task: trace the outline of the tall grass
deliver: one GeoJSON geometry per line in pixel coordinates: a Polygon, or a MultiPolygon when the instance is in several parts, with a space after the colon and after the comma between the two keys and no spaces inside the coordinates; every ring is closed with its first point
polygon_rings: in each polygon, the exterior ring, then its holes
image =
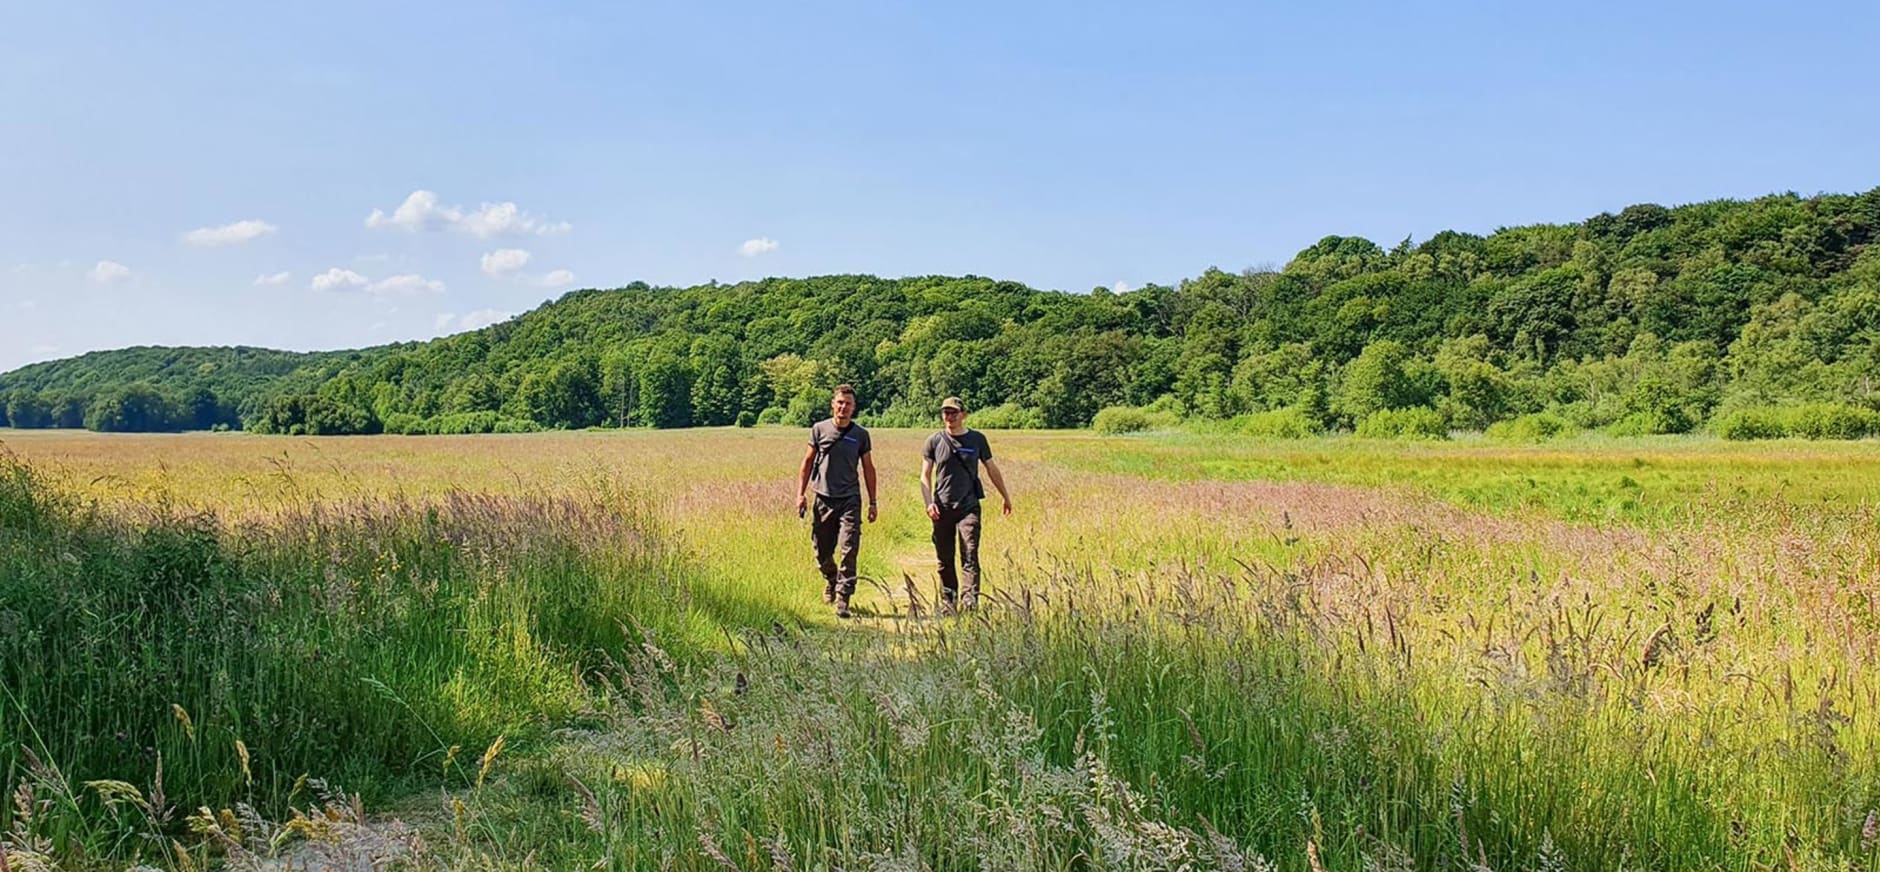
{"type": "Polygon", "coordinates": [[[275,811],[308,775],[335,778],[380,797],[404,784],[427,783],[503,736],[527,738],[589,710],[597,700],[586,679],[633,635],[687,643],[727,622],[769,620],[773,613],[716,595],[697,597],[664,533],[630,494],[598,485],[585,497],[451,494],[423,501],[366,499],[285,507],[271,518],[239,524],[163,502],[109,508],[85,502],[16,459],[0,457],[0,772],[7,794],[38,791],[54,805],[34,815],[12,804],[0,809],[0,831],[22,824],[56,854],[102,850],[124,834],[77,785],[97,779],[125,780],[164,804],[150,815],[172,825],[190,808],[246,802],[275,811]]]}
{"type": "MultiPolygon", "coordinates": [[[[1880,869],[1880,514],[1856,487],[1873,476],[1858,445],[1769,456],[1714,442],[1602,442],[1534,449],[1467,445],[1399,447],[1334,440],[1258,446],[1179,436],[1121,440],[1009,434],[995,441],[1020,511],[987,524],[988,607],[966,618],[934,620],[924,521],[910,506],[918,433],[877,433],[885,520],[864,532],[862,617],[836,632],[834,619],[788,620],[820,588],[786,499],[795,435],[730,432],[491,441],[488,452],[588,449],[631,471],[633,498],[535,496],[527,465],[492,475],[490,458],[464,455],[437,469],[513,497],[437,490],[424,498],[287,499],[232,522],[174,505],[107,509],[35,484],[0,502],[0,590],[36,602],[74,585],[91,611],[183,627],[228,686],[255,687],[258,667],[209,657],[218,615],[303,618],[243,649],[305,670],[304,640],[321,639],[334,677],[262,697],[260,708],[189,702],[196,738],[179,726],[168,692],[105,707],[155,710],[138,728],[164,736],[165,766],[196,749],[192,790],[220,802],[277,795],[253,815],[158,830],[198,853],[266,857],[283,831],[338,850],[395,814],[424,834],[399,848],[418,866],[524,869],[1880,869]],[[299,770],[381,786],[362,808],[293,786],[299,770]],[[348,717],[331,708],[377,710],[342,742],[283,766],[282,741],[315,747],[348,717]],[[1624,476],[1648,513],[1598,513],[1608,495],[1579,485],[1624,476]],[[167,611],[105,597],[133,577],[132,588],[195,591],[167,611]],[[449,768],[442,799],[398,799],[397,789],[449,768]],[[1469,488],[1547,491],[1473,511],[1469,488]],[[37,543],[86,540],[112,558],[93,582],[82,549],[37,543]],[[289,802],[353,835],[295,830],[289,802]],[[262,711],[296,731],[261,748],[262,711]],[[243,738],[256,784],[245,779],[233,739],[243,738]],[[490,642],[467,643],[447,626],[477,627],[490,642]],[[496,736],[538,740],[490,752],[496,736]],[[404,729],[398,748],[369,737],[404,729]]],[[[15,780],[38,791],[56,762],[66,782],[123,777],[147,800],[151,755],[122,754],[74,775],[92,720],[54,723],[68,759],[14,764],[15,780]]],[[[148,823],[113,822],[97,788],[75,788],[63,856],[138,855],[148,823]]],[[[85,701],[92,684],[125,698],[101,665],[87,665],[56,699],[85,701]]],[[[432,469],[374,440],[352,468],[432,469]]],[[[121,663],[143,647],[94,628],[92,645],[121,663]]],[[[44,607],[20,626],[78,620],[44,607]]]]}
{"type": "MultiPolygon", "coordinates": [[[[688,868],[1165,869],[1203,868],[1554,869],[1877,868],[1876,817],[1880,808],[1873,637],[1826,639],[1818,632],[1856,614],[1807,582],[1808,570],[1777,570],[1796,594],[1690,587],[1673,596],[1624,590],[1622,575],[1488,581],[1472,591],[1451,573],[1512,544],[1501,528],[1458,530],[1450,545],[1431,550],[1407,531],[1370,530],[1344,546],[1304,533],[1293,558],[1216,570],[1153,560],[1142,572],[1104,573],[1075,553],[1007,582],[995,612],[971,620],[909,623],[901,633],[808,648],[785,639],[752,638],[737,658],[678,672],[642,656],[618,671],[618,717],[565,766],[594,797],[580,800],[593,834],[584,859],[626,869],[690,859],[688,868]],[[1806,655],[1787,646],[1813,637],[1806,655]]],[[[1673,557],[1622,561],[1642,585],[1674,585],[1684,569],[1673,557]]],[[[1614,540],[1565,531],[1550,545],[1591,557],[1614,540]]],[[[1707,572],[1764,556],[1747,549],[1703,562],[1707,572]]],[[[1853,566],[1873,566],[1871,544],[1853,566]]]]}

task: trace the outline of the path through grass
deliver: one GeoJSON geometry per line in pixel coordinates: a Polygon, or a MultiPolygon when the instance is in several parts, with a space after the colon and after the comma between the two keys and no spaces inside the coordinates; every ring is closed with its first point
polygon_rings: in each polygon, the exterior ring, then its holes
{"type": "Polygon", "coordinates": [[[415,505],[450,492],[550,495],[603,470],[643,497],[695,596],[651,637],[633,637],[581,676],[582,714],[544,722],[551,741],[497,755],[480,787],[475,764],[445,797],[391,802],[382,813],[423,821],[430,860],[463,868],[1282,868],[1571,868],[1575,869],[1876,868],[1880,836],[1879,519],[1863,492],[1875,446],[1789,446],[1774,456],[1686,440],[1503,449],[1484,445],[1396,446],[1340,441],[1258,446],[1190,436],[1098,440],[1085,434],[993,434],[1020,503],[1016,517],[989,521],[986,560],[995,606],[976,619],[912,622],[898,581],[905,572],[931,597],[925,519],[915,506],[918,433],[878,433],[884,518],[864,531],[863,573],[885,580],[859,599],[875,617],[839,626],[820,603],[806,532],[789,504],[798,434],[765,431],[550,435],[472,439],[259,440],[245,437],[43,441],[21,450],[114,501],[160,486],[250,520],[279,519],[285,503],[395,494],[415,505]],[[1629,475],[1644,496],[1616,512],[1591,483],[1629,475]]]}

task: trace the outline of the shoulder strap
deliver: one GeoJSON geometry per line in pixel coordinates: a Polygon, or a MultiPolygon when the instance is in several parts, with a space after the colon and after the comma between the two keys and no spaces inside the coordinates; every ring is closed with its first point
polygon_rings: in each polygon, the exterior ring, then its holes
{"type": "Polygon", "coordinates": [[[951,460],[959,465],[960,472],[967,477],[973,486],[975,497],[983,500],[984,489],[975,471],[968,467],[961,455],[960,449],[962,444],[944,429],[938,433],[949,447],[951,460]]]}

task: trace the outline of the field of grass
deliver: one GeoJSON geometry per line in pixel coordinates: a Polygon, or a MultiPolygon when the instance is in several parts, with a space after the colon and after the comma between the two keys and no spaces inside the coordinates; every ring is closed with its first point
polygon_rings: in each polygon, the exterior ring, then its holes
{"type": "Polygon", "coordinates": [[[1259,442],[1204,435],[991,434],[1019,510],[986,526],[988,608],[966,619],[929,618],[934,579],[916,482],[920,431],[877,432],[884,518],[864,532],[859,619],[839,623],[821,607],[805,529],[790,508],[800,433],[753,430],[312,439],[0,432],[0,778],[12,799],[0,813],[0,854],[14,870],[48,857],[71,867],[253,868],[382,857],[415,867],[605,869],[1880,869],[1880,445],[1662,439],[1412,445],[1345,439],[1259,442]]]}

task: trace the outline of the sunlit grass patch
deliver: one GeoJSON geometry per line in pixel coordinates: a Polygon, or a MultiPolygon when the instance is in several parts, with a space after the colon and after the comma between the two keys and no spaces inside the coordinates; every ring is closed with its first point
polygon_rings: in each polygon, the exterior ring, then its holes
{"type": "MultiPolygon", "coordinates": [[[[238,621],[165,612],[180,628],[250,626],[272,590],[310,619],[269,638],[279,653],[322,644],[320,670],[226,669],[232,699],[280,673],[250,707],[191,704],[188,727],[154,694],[155,716],[126,724],[159,737],[167,762],[238,799],[277,789],[304,761],[255,730],[334,717],[379,718],[406,751],[388,755],[366,741],[330,775],[372,789],[368,825],[400,817],[424,835],[423,863],[461,868],[1312,868],[1873,868],[1880,859],[1880,529],[1865,444],[1744,446],[1702,439],[1580,439],[1535,446],[1468,440],[1417,446],[1344,439],[1262,442],[1184,434],[1100,438],[1088,434],[994,433],[1019,512],[986,520],[987,608],[961,619],[936,619],[929,528],[916,503],[919,431],[877,431],[883,520],[865,528],[857,621],[829,615],[791,493],[801,433],[757,431],[525,435],[453,442],[428,454],[396,441],[183,437],[132,443],[89,437],[32,442],[23,449],[73,488],[44,490],[66,514],[0,502],[13,591],[28,603],[57,601],[44,579],[92,593],[100,614],[134,614],[32,543],[92,529],[119,577],[147,587],[199,562],[142,554],[142,542],[197,542],[223,569],[209,576],[238,621]],[[172,522],[208,517],[205,540],[172,522]],[[249,788],[232,739],[251,753],[249,788]]],[[[79,788],[65,845],[123,856],[149,828],[79,788]]],[[[65,780],[118,779],[149,796],[148,762],[131,752],[65,780]]],[[[89,649],[108,654],[141,646],[94,631],[89,649]]],[[[213,855],[173,822],[165,837],[213,855]]],[[[75,679],[113,688],[102,665],[75,679]]]]}

